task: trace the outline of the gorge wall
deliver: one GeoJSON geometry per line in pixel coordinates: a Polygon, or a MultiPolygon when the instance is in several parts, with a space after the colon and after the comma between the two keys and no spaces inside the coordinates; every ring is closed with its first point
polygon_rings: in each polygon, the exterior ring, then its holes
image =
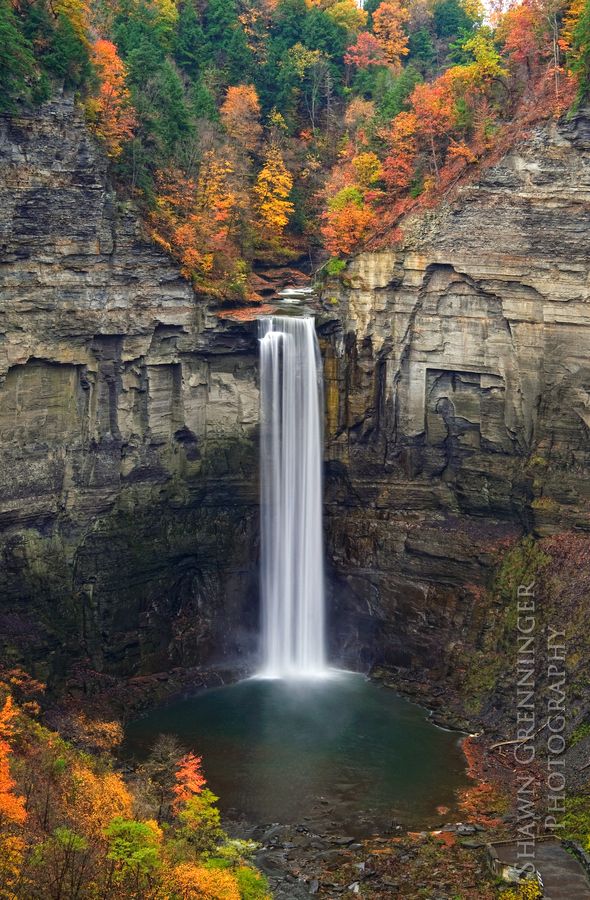
{"type": "MultiPolygon", "coordinates": [[[[221,320],[209,299],[196,296],[171,261],[145,237],[133,209],[115,197],[107,162],[69,98],[60,98],[29,117],[0,119],[0,236],[2,275],[0,310],[0,658],[26,663],[42,676],[65,674],[65,659],[75,659],[99,672],[127,675],[245,659],[255,647],[258,585],[258,363],[255,325],[221,320]]],[[[460,666],[463,651],[484,646],[491,609],[479,599],[502,552],[529,530],[541,535],[589,529],[590,429],[590,119],[582,115],[564,124],[538,127],[498,164],[488,167],[441,206],[407,221],[401,247],[357,255],[339,278],[324,282],[319,327],[326,364],[326,524],[334,648],[346,663],[362,669],[381,664],[437,678],[460,666]]]]}
{"type": "Polygon", "coordinates": [[[257,522],[257,343],[253,327],[232,328],[213,315],[205,298],[197,298],[170,259],[143,236],[135,212],[119,202],[109,181],[107,159],[90,136],[72,99],[61,98],[28,117],[0,120],[0,235],[2,283],[0,321],[0,658],[20,662],[23,658],[41,674],[61,674],[66,660],[82,659],[99,671],[130,674],[198,664],[246,652],[255,622],[257,522]]]}
{"type": "Polygon", "coordinates": [[[374,664],[430,670],[430,675],[448,675],[452,659],[460,661],[462,648],[480,646],[490,625],[489,609],[479,600],[502,551],[526,532],[544,535],[590,529],[590,155],[590,119],[582,114],[568,122],[537,127],[498,163],[488,167],[437,208],[405,220],[403,242],[397,249],[360,253],[340,276],[324,283],[322,331],[326,358],[328,452],[327,501],[336,644],[348,649],[348,660],[359,666],[374,664]]]}

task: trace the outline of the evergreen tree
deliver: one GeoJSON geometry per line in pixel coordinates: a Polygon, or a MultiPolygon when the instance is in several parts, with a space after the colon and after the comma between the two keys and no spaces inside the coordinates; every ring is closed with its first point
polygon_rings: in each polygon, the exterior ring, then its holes
{"type": "Polygon", "coordinates": [[[437,37],[447,39],[460,36],[462,32],[471,30],[475,20],[469,16],[465,9],[458,0],[438,0],[433,9],[434,19],[434,26],[437,37]]]}
{"type": "Polygon", "coordinates": [[[16,107],[16,101],[28,100],[31,95],[31,82],[35,75],[36,67],[31,44],[20,30],[18,22],[8,0],[0,0],[0,111],[13,111],[16,107]]]}
{"type": "Polygon", "coordinates": [[[160,140],[165,155],[172,154],[176,145],[181,138],[189,134],[192,128],[185,99],[183,86],[177,70],[170,61],[166,60],[154,81],[155,103],[157,114],[155,129],[160,140]]]}
{"type": "Polygon", "coordinates": [[[41,60],[50,73],[63,80],[64,85],[67,89],[82,86],[88,79],[91,71],[89,55],[86,44],[81,40],[68,17],[60,12],[57,19],[57,23],[50,40],[50,47],[41,60]]]}
{"type": "Polygon", "coordinates": [[[162,18],[158,17],[157,11],[152,7],[147,5],[143,0],[136,6],[129,0],[123,0],[115,25],[114,40],[122,57],[126,58],[130,52],[147,43],[159,48],[162,53],[168,52],[170,41],[170,27],[162,18]]]}
{"type": "Polygon", "coordinates": [[[193,0],[186,0],[180,12],[174,47],[174,56],[179,68],[193,79],[197,77],[204,62],[206,42],[203,28],[195,7],[193,0]]]}
{"type": "Polygon", "coordinates": [[[382,1],[383,0],[365,0],[363,7],[366,12],[371,16],[376,10],[382,1]]]}
{"type": "Polygon", "coordinates": [[[585,5],[574,31],[573,37],[572,58],[571,67],[578,79],[579,86],[576,101],[578,105],[587,102],[590,97],[590,1],[585,5]]]}
{"type": "Polygon", "coordinates": [[[228,49],[232,39],[234,29],[238,24],[236,0],[209,0],[205,13],[203,27],[207,59],[224,62],[227,57],[228,49]]]}
{"type": "Polygon", "coordinates": [[[396,76],[392,77],[390,72],[383,70],[378,75],[375,95],[379,120],[385,123],[391,120],[407,107],[407,101],[415,86],[423,80],[415,66],[408,65],[396,76]]]}
{"type": "Polygon", "coordinates": [[[227,46],[227,74],[229,83],[235,85],[251,81],[255,71],[253,56],[248,44],[246,35],[241,25],[237,25],[233,30],[227,46]]]}
{"type": "Polygon", "coordinates": [[[139,46],[128,54],[126,61],[129,71],[129,80],[131,84],[140,88],[144,87],[150,80],[154,78],[164,65],[165,57],[161,49],[152,43],[146,40],[142,40],[139,46]]]}
{"type": "Polygon", "coordinates": [[[408,44],[409,52],[408,61],[412,63],[423,75],[432,72],[436,54],[431,35],[427,28],[423,27],[416,31],[409,34],[408,44]]]}
{"type": "Polygon", "coordinates": [[[346,30],[337,24],[324,12],[315,6],[309,12],[304,21],[302,32],[302,43],[309,49],[322,51],[328,59],[341,59],[348,44],[348,36],[346,30]]]}
{"type": "Polygon", "coordinates": [[[269,47],[269,56],[277,60],[281,58],[286,51],[295,44],[303,40],[303,27],[308,13],[308,9],[305,0],[280,0],[275,10],[272,37],[269,47]]]}
{"type": "Polygon", "coordinates": [[[190,95],[190,108],[193,116],[198,119],[206,119],[214,121],[220,117],[214,95],[207,86],[202,77],[192,88],[190,95]]]}

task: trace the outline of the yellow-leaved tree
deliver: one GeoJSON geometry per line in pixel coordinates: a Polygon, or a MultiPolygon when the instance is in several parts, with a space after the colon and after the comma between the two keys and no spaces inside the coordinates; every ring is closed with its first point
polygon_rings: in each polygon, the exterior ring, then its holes
{"type": "Polygon", "coordinates": [[[288,199],[293,186],[293,179],[285,164],[279,148],[271,145],[267,150],[265,156],[265,163],[258,176],[254,189],[257,201],[257,207],[260,224],[263,232],[269,235],[281,235],[288,222],[290,214],[295,210],[292,202],[288,199]]]}

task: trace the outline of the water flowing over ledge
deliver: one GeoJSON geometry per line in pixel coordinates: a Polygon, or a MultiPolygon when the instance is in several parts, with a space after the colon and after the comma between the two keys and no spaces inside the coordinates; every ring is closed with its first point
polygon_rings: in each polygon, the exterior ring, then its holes
{"type": "Polygon", "coordinates": [[[260,319],[261,449],[261,550],[263,631],[262,635],[263,665],[261,675],[272,678],[319,677],[326,675],[324,574],[322,512],[322,479],[323,397],[322,366],[313,318],[272,316],[260,319]]]}

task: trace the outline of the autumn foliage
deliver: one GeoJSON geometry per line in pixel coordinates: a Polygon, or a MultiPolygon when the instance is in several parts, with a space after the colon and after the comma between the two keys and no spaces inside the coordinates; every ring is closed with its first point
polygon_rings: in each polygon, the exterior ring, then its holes
{"type": "Polygon", "coordinates": [[[173,888],[183,900],[240,900],[240,894],[237,883],[230,873],[218,870],[212,870],[195,864],[185,863],[176,867],[173,871],[171,880],[173,888]]]}
{"type": "Polygon", "coordinates": [[[250,865],[247,858],[257,847],[248,841],[231,841],[222,831],[215,797],[207,788],[199,756],[186,752],[172,739],[161,739],[146,761],[139,765],[128,782],[116,768],[110,750],[117,745],[117,723],[94,720],[80,712],[60,713],[63,726],[82,747],[94,746],[93,755],[41,724],[38,707],[27,706],[39,693],[39,684],[16,670],[0,676],[0,896],[9,900],[32,900],[44,895],[50,898],[105,897],[114,900],[206,900],[244,900],[253,896],[270,899],[264,879],[250,865]],[[85,736],[82,723],[86,723],[89,734],[85,736]]]}
{"type": "Polygon", "coordinates": [[[131,103],[131,95],[126,83],[127,71],[113,43],[106,40],[97,40],[92,49],[92,57],[100,82],[97,96],[90,98],[87,102],[88,115],[93,129],[97,136],[103,140],[110,156],[116,157],[121,154],[124,143],[132,138],[136,124],[136,115],[131,103]]]}
{"type": "Polygon", "coordinates": [[[178,807],[185,803],[195,795],[200,794],[206,782],[201,770],[201,758],[189,753],[180,759],[175,777],[176,783],[173,788],[173,792],[175,796],[175,804],[178,807]]]}
{"type": "MultiPolygon", "coordinates": [[[[496,148],[509,147],[510,135],[518,133],[513,124],[521,122],[523,129],[548,116],[561,114],[572,102],[575,89],[575,68],[584,71],[577,48],[584,45],[582,17],[585,6],[582,0],[523,0],[493,14],[493,27],[485,22],[475,6],[464,2],[458,9],[472,28],[464,31],[455,45],[454,54],[460,49],[462,58],[431,77],[422,79],[414,73],[395,115],[383,123],[374,104],[360,123],[356,114],[345,116],[346,142],[324,188],[325,203],[321,226],[325,247],[332,255],[346,256],[367,240],[382,234],[394,241],[403,235],[396,224],[410,207],[431,204],[496,148]],[[363,175],[361,161],[373,153],[377,160],[371,185],[363,175]]],[[[412,53],[410,17],[419,13],[392,0],[385,0],[374,10],[372,31],[362,31],[344,55],[346,63],[362,72],[387,69],[399,71],[405,56],[412,53]]],[[[429,15],[421,12],[420,53],[430,53],[424,25],[429,15]]],[[[354,98],[349,105],[351,111],[367,101],[354,98]]],[[[439,18],[439,35],[451,25],[439,18]]]]}
{"type": "Polygon", "coordinates": [[[11,754],[10,739],[13,734],[13,721],[16,715],[12,697],[8,695],[0,712],[0,824],[4,821],[15,824],[22,824],[26,818],[25,802],[24,797],[15,792],[16,783],[10,773],[10,758],[11,754]]]}
{"type": "Polygon", "coordinates": [[[262,302],[250,276],[257,267],[324,253],[345,257],[366,242],[396,242],[402,235],[402,218],[410,208],[432,205],[495,154],[500,155],[535,122],[561,115],[590,96],[590,14],[586,0],[513,0],[484,5],[478,0],[375,0],[363,9],[353,0],[270,0],[252,2],[150,0],[146,2],[88,4],[86,0],[39,0],[0,4],[0,42],[5,49],[0,68],[0,110],[11,111],[20,103],[42,103],[56,90],[74,91],[85,104],[89,125],[110,156],[116,189],[139,207],[151,237],[176,260],[197,291],[222,300],[225,311],[262,302]]]}
{"type": "Polygon", "coordinates": [[[288,200],[293,184],[293,180],[283,161],[280,150],[275,146],[270,145],[266,151],[264,165],[258,175],[254,189],[256,197],[259,220],[262,228],[266,233],[280,235],[288,223],[290,213],[293,211],[293,204],[288,200]]]}
{"type": "Polygon", "coordinates": [[[254,151],[259,146],[263,131],[260,121],[261,115],[261,109],[256,89],[251,85],[229,86],[224,101],[220,108],[220,114],[221,120],[229,136],[234,140],[239,142],[249,151],[254,151]]]}
{"type": "Polygon", "coordinates": [[[345,63],[364,70],[370,66],[382,66],[387,62],[387,58],[385,50],[380,40],[374,35],[369,32],[361,32],[358,36],[355,44],[350,46],[344,56],[345,63]]]}
{"type": "Polygon", "coordinates": [[[397,0],[383,0],[374,13],[373,20],[374,33],[389,63],[396,68],[400,66],[402,57],[408,54],[408,38],[404,26],[410,16],[408,10],[397,0]]]}

